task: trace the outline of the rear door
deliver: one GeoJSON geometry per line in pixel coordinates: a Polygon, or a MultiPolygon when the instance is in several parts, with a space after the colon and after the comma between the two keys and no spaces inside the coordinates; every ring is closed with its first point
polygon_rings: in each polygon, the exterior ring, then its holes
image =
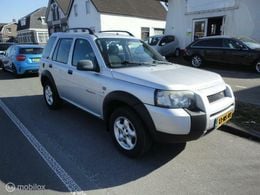
{"type": "Polygon", "coordinates": [[[212,38],[205,40],[204,45],[204,53],[205,57],[204,57],[206,61],[217,62],[223,62],[223,57],[222,59],[223,51],[223,39],[221,38],[217,38],[215,39],[212,38]]]}
{"type": "Polygon", "coordinates": [[[49,69],[53,77],[60,96],[64,98],[67,98],[69,93],[68,90],[68,70],[69,64],[68,64],[71,53],[73,40],[72,38],[60,38],[57,43],[54,51],[52,57],[52,61],[48,66],[49,69]]]}

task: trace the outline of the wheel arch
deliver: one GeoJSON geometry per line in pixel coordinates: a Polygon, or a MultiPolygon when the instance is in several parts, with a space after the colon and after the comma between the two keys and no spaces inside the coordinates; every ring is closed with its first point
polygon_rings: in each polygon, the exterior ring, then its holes
{"type": "Polygon", "coordinates": [[[127,106],[131,108],[140,118],[147,129],[149,134],[152,135],[155,130],[155,126],[151,117],[143,102],[140,99],[133,95],[129,93],[121,91],[116,91],[109,94],[108,94],[103,103],[103,117],[106,123],[107,124],[108,124],[110,116],[115,109],[121,106],[127,106]]]}
{"type": "Polygon", "coordinates": [[[52,75],[48,70],[44,70],[41,74],[41,77],[40,78],[42,86],[44,87],[45,82],[47,81],[51,82],[51,83],[58,94],[59,96],[59,93],[56,86],[54,79],[52,75]]]}

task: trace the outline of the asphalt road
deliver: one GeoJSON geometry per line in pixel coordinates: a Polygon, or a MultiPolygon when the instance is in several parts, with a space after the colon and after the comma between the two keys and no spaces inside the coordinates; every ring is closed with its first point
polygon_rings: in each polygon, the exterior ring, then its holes
{"type": "MultiPolygon", "coordinates": [[[[24,126],[31,133],[53,158],[66,172],[80,188],[84,192],[90,194],[178,194],[258,194],[260,190],[260,147],[259,143],[218,130],[197,141],[185,144],[171,145],[163,145],[155,144],[150,152],[143,158],[136,160],[125,157],[116,150],[102,121],[68,104],[64,104],[60,110],[56,111],[48,110],[42,98],[42,91],[38,77],[29,77],[17,79],[8,73],[3,73],[0,69],[0,99],[24,126]]],[[[70,192],[61,180],[27,139],[1,108],[0,110],[0,195],[10,194],[5,190],[5,185],[10,182],[16,185],[45,185],[45,190],[29,191],[16,189],[12,194],[66,194],[70,192]]]]}

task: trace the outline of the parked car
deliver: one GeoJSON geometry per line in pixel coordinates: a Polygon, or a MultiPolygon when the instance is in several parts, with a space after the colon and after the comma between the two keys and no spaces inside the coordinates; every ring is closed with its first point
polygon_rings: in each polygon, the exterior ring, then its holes
{"type": "Polygon", "coordinates": [[[149,149],[153,141],[172,143],[177,142],[185,142],[197,139],[227,122],[232,116],[235,106],[234,96],[231,88],[223,80],[219,74],[170,63],[165,61],[163,57],[152,49],[144,42],[132,36],[109,33],[93,33],[89,28],[89,33],[53,33],[44,50],[39,71],[46,105],[51,109],[58,109],[62,99],[84,110],[105,121],[116,146],[127,155],[133,157],[138,157],[149,149]]]}
{"type": "Polygon", "coordinates": [[[42,46],[34,45],[14,45],[10,47],[9,47],[3,59],[3,69],[12,72],[16,75],[20,75],[28,73],[38,73],[40,62],[42,56],[43,48],[42,46]]]}
{"type": "Polygon", "coordinates": [[[260,43],[248,38],[237,38],[225,36],[216,36],[212,37],[208,37],[202,38],[197,40],[192,43],[186,48],[184,57],[190,61],[192,66],[197,67],[201,67],[206,61],[211,62],[215,62],[228,64],[243,65],[252,66],[256,71],[256,72],[260,73],[260,43]]]}
{"type": "Polygon", "coordinates": [[[0,43],[0,69],[3,65],[2,60],[5,54],[7,49],[15,43],[11,43],[7,42],[5,43],[0,43]]]}
{"type": "Polygon", "coordinates": [[[176,55],[174,56],[179,56],[180,54],[179,42],[178,41],[175,36],[171,35],[156,35],[158,36],[153,36],[149,38],[148,43],[148,44],[161,54],[161,55],[166,57],[176,55]]]}

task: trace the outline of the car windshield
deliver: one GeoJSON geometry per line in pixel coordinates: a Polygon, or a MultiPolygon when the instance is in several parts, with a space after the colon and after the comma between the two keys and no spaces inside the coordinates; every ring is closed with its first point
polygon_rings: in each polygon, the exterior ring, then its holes
{"type": "Polygon", "coordinates": [[[42,54],[43,50],[43,48],[20,48],[19,53],[22,54],[42,54]]]}
{"type": "Polygon", "coordinates": [[[260,43],[250,38],[246,37],[240,37],[242,38],[237,38],[241,41],[247,46],[252,49],[255,49],[260,48],[260,43]]]}
{"type": "Polygon", "coordinates": [[[163,57],[152,49],[147,44],[140,40],[135,39],[119,38],[101,38],[96,40],[96,42],[101,53],[108,67],[113,68],[122,68],[134,66],[151,66],[155,65],[168,63],[163,57]]]}
{"type": "Polygon", "coordinates": [[[148,43],[149,45],[153,46],[157,45],[161,38],[159,37],[150,37],[148,43]]]}

